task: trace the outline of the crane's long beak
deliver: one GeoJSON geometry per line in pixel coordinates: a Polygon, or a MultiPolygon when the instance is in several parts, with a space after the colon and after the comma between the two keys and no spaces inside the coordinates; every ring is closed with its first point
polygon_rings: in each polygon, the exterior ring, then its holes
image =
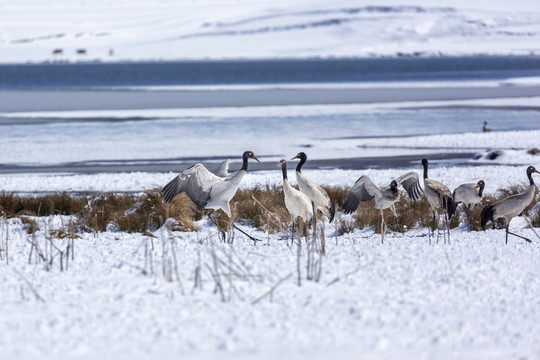
{"type": "Polygon", "coordinates": [[[292,158],[290,159],[293,160],[299,158],[299,156],[297,155],[292,158]]]}
{"type": "Polygon", "coordinates": [[[259,159],[254,155],[251,157],[258,162],[259,163],[260,163],[259,159]]]}
{"type": "Polygon", "coordinates": [[[540,175],[540,171],[539,171],[535,169],[534,172],[539,173],[540,175]]]}
{"type": "Polygon", "coordinates": [[[278,163],[277,167],[282,167],[285,162],[286,161],[282,160],[278,163]]]}

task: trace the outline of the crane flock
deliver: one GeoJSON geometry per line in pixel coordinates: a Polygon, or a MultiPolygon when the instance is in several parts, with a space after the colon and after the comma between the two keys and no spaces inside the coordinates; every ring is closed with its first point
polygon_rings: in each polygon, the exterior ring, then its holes
{"type": "MultiPolygon", "coordinates": [[[[381,217],[380,229],[383,243],[387,228],[384,218],[383,209],[391,208],[397,225],[400,229],[395,203],[400,200],[400,186],[404,189],[410,200],[415,201],[425,198],[433,215],[430,237],[438,227],[437,214],[441,212],[444,217],[445,231],[450,236],[449,221],[454,214],[459,204],[463,203],[466,212],[469,231],[471,231],[471,213],[473,208],[482,201],[485,184],[484,179],[474,183],[461,184],[452,191],[442,183],[428,177],[428,159],[422,159],[424,188],[421,187],[418,172],[411,171],[391,180],[388,187],[379,187],[366,175],[361,176],[352,187],[342,209],[345,214],[356,212],[360,202],[374,201],[373,209],[379,210],[381,217]]],[[[229,173],[230,159],[225,160],[214,175],[201,164],[193,165],[171,180],[162,190],[164,201],[169,204],[179,193],[185,193],[197,207],[198,210],[209,209],[208,217],[217,225],[224,238],[224,232],[219,226],[215,218],[215,211],[221,210],[232,220],[232,216],[229,203],[236,193],[242,179],[246,173],[249,159],[260,162],[252,151],[245,151],[242,156],[242,167],[234,173],[229,173]]],[[[302,166],[306,163],[307,155],[301,151],[292,159],[301,159],[296,168],[296,178],[299,190],[290,185],[287,174],[287,162],[283,158],[278,165],[282,171],[284,201],[291,218],[293,238],[296,223],[300,218],[305,225],[315,218],[317,209],[327,218],[329,223],[333,221],[337,211],[336,203],[321,186],[317,184],[302,173],[302,166]]],[[[529,166],[526,172],[530,186],[522,193],[505,198],[494,204],[485,206],[481,213],[481,226],[484,231],[487,224],[501,218],[506,219],[506,244],[510,234],[530,242],[528,238],[509,231],[509,226],[512,219],[522,213],[534,199],[536,187],[531,174],[540,173],[534,166],[529,166]]],[[[256,240],[233,224],[234,228],[249,236],[252,240],[256,240]]]]}

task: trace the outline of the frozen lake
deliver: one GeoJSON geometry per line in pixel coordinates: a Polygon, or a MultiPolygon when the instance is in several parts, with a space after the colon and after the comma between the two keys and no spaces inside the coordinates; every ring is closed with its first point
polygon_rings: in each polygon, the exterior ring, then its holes
{"type": "Polygon", "coordinates": [[[526,150],[527,144],[493,136],[484,143],[463,135],[479,133],[485,120],[494,133],[540,129],[538,118],[540,88],[538,78],[540,63],[538,57],[470,57],[472,58],[254,61],[100,64],[20,65],[0,66],[4,90],[0,90],[0,172],[53,171],[99,172],[106,171],[176,171],[196,161],[217,161],[227,158],[235,159],[246,149],[253,150],[266,164],[256,169],[267,169],[277,160],[305,151],[313,161],[310,166],[328,168],[359,169],[376,166],[407,166],[411,158],[425,156],[452,160],[457,163],[469,160],[474,153],[491,148],[517,148],[526,150]],[[418,136],[445,135],[445,139],[425,145],[418,136]],[[469,139],[456,145],[454,139],[469,139]]]}

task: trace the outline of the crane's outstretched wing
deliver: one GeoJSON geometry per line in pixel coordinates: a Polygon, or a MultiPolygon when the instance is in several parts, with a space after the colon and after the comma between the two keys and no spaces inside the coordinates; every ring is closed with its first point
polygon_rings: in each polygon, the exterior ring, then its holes
{"type": "Polygon", "coordinates": [[[227,177],[230,175],[229,171],[229,167],[231,160],[229,159],[225,159],[220,165],[216,172],[216,175],[220,177],[227,177]]]}
{"type": "Polygon", "coordinates": [[[193,201],[199,210],[204,208],[208,201],[212,187],[218,182],[224,180],[209,172],[202,164],[197,164],[190,167],[169,182],[162,190],[162,192],[165,202],[170,203],[175,196],[183,192],[193,201]]]}
{"type": "Polygon", "coordinates": [[[421,187],[418,174],[417,172],[412,171],[402,175],[395,180],[401,185],[406,191],[410,199],[415,200],[419,200],[423,195],[423,190],[421,187]]]}
{"type": "Polygon", "coordinates": [[[364,175],[359,178],[355,183],[349,194],[349,195],[344,205],[344,212],[348,214],[354,212],[358,208],[359,202],[369,201],[374,198],[378,198],[382,195],[382,190],[378,186],[373,183],[369,177],[364,175]]]}

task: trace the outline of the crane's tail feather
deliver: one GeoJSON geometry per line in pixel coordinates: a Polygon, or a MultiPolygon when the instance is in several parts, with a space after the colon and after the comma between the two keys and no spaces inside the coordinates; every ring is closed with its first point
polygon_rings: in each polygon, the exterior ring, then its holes
{"type": "Polygon", "coordinates": [[[448,215],[448,219],[450,220],[454,214],[457,208],[457,204],[452,197],[448,196],[443,196],[442,201],[442,208],[446,211],[448,215]]]}
{"type": "Polygon", "coordinates": [[[331,199],[330,198],[330,203],[331,203],[330,207],[329,222],[329,223],[333,223],[332,222],[335,216],[336,212],[335,201],[331,199]]]}
{"type": "Polygon", "coordinates": [[[486,226],[489,221],[494,221],[495,207],[494,205],[489,205],[484,207],[481,213],[481,226],[484,231],[486,226]]]}

